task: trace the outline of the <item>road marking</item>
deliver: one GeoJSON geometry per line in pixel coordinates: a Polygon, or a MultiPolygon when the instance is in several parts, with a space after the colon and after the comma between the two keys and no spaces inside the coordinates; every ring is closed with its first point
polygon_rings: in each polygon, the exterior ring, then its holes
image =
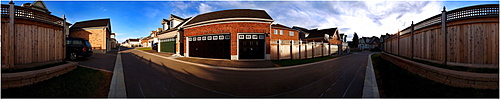
{"type": "MultiPolygon", "coordinates": [[[[342,97],[346,97],[345,96],[349,89],[352,84],[357,77],[355,76],[351,82],[350,83],[348,87],[345,91],[342,97]]],[[[360,67],[357,71],[355,75],[356,75],[357,75],[362,67],[360,67]]]]}
{"type": "MultiPolygon", "coordinates": [[[[344,72],[333,84],[329,87],[329,89],[322,93],[319,97],[321,97],[326,93],[328,92],[330,88],[334,86],[340,79],[344,77],[344,75],[348,72],[344,72]]],[[[349,71],[353,66],[353,64],[352,64],[348,67],[351,67],[346,71],[349,71]]],[[[348,63],[351,63],[355,60],[352,60],[348,63]]],[[[340,70],[339,68],[338,70],[340,70]]]]}
{"type": "Polygon", "coordinates": [[[144,96],[142,97],[145,97],[144,93],[140,84],[140,82],[138,82],[139,87],[142,95],[144,96]]]}
{"type": "Polygon", "coordinates": [[[121,53],[118,48],[118,54],[116,58],[115,65],[114,67],[112,80],[110,86],[110,90],[108,93],[108,98],[125,98],[127,97],[126,88],[124,80],[123,68],[122,63],[121,57],[121,53]]]}

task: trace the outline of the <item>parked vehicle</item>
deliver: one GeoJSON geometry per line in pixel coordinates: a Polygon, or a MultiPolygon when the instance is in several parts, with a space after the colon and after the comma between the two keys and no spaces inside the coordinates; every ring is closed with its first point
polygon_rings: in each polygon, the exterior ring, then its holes
{"type": "Polygon", "coordinates": [[[158,51],[158,43],[154,43],[152,46],[152,49],[158,51]]]}
{"type": "Polygon", "coordinates": [[[87,40],[83,38],[66,38],[66,52],[67,58],[71,60],[75,60],[81,57],[89,57],[93,54],[92,47],[88,40],[87,40]]]}

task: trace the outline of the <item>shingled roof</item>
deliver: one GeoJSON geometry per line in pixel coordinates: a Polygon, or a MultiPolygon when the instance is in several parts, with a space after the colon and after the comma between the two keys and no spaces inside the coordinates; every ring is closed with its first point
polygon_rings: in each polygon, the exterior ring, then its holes
{"type": "Polygon", "coordinates": [[[325,37],[325,34],[327,34],[331,36],[333,36],[335,32],[337,29],[338,28],[329,28],[331,29],[316,30],[318,29],[312,30],[306,30],[305,32],[309,33],[308,37],[305,38],[314,38],[321,37],[325,37]]]}
{"type": "Polygon", "coordinates": [[[89,27],[93,27],[108,26],[109,23],[109,28],[111,31],[111,26],[110,19],[108,18],[106,19],[100,19],[92,20],[77,22],[72,26],[71,26],[70,30],[85,28],[89,27]]]}
{"type": "Polygon", "coordinates": [[[283,29],[296,31],[296,30],[280,24],[273,24],[272,23],[271,28],[283,29]]]}
{"type": "Polygon", "coordinates": [[[257,18],[272,19],[267,13],[266,11],[262,10],[243,9],[235,9],[231,10],[227,10],[212,12],[199,15],[195,16],[194,19],[193,19],[186,24],[187,25],[205,21],[218,19],[231,18],[257,18]]]}

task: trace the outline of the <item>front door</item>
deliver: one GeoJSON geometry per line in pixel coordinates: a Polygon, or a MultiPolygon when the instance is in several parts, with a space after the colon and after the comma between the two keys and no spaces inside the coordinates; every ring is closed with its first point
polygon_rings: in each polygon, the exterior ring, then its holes
{"type": "Polygon", "coordinates": [[[263,34],[240,34],[239,36],[238,34],[239,42],[239,51],[238,56],[239,54],[239,59],[264,59],[265,57],[265,35],[263,34]]]}

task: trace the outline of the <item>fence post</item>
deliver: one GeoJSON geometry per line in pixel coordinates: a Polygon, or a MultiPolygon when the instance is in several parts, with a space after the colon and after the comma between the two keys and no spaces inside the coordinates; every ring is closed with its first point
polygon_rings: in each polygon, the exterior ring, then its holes
{"type": "Polygon", "coordinates": [[[67,31],[66,20],[64,13],[62,16],[63,22],[62,21],[63,27],[63,36],[64,34],[62,46],[63,46],[63,57],[66,57],[66,37],[67,37],[70,35],[65,33],[70,31],[67,31]]]}
{"type": "Polygon", "coordinates": [[[446,10],[444,5],[441,18],[442,27],[441,25],[442,29],[442,34],[444,38],[444,46],[445,44],[444,53],[444,59],[443,64],[446,65],[447,65],[447,53],[448,55],[447,50],[448,50],[447,47],[448,46],[447,41],[447,37],[446,22],[447,18],[446,17],[446,10]]]}
{"type": "Polygon", "coordinates": [[[299,52],[299,58],[298,58],[300,61],[301,57],[301,51],[302,41],[299,40],[299,49],[298,54],[299,52]]]}
{"type": "Polygon", "coordinates": [[[397,55],[400,55],[400,49],[399,51],[400,47],[400,41],[399,43],[400,39],[400,32],[398,29],[397,36],[397,55]]]}
{"type": "Polygon", "coordinates": [[[315,44],[314,40],[312,43],[312,58],[316,57],[315,56],[314,50],[315,44]]]}
{"type": "Polygon", "coordinates": [[[413,60],[414,56],[414,25],[412,20],[411,29],[411,57],[413,60]]]}
{"type": "Polygon", "coordinates": [[[307,51],[308,53],[307,48],[308,43],[306,41],[305,50],[305,58],[306,60],[308,58],[307,51]]]}
{"type": "Polygon", "coordinates": [[[13,1],[11,0],[9,3],[9,25],[8,23],[9,29],[9,33],[7,33],[8,37],[8,46],[2,48],[7,48],[8,50],[8,52],[4,52],[2,53],[7,53],[7,58],[8,56],[7,63],[7,67],[10,68],[14,68],[15,60],[14,62],[15,56],[15,42],[14,42],[16,38],[15,32],[15,28],[16,29],[14,24],[15,22],[15,9],[13,1]]]}
{"type": "Polygon", "coordinates": [[[293,40],[291,40],[290,43],[291,43],[290,48],[290,56],[293,61],[293,40]]]}
{"type": "Polygon", "coordinates": [[[281,53],[280,48],[281,44],[281,40],[279,38],[278,43],[277,50],[277,54],[278,58],[277,56],[278,60],[282,59],[280,57],[280,51],[281,53]]]}
{"type": "Polygon", "coordinates": [[[323,58],[324,54],[324,43],[322,41],[321,46],[321,55],[323,58]]]}
{"type": "Polygon", "coordinates": [[[330,56],[331,54],[331,45],[332,44],[328,43],[328,52],[330,56]]]}

